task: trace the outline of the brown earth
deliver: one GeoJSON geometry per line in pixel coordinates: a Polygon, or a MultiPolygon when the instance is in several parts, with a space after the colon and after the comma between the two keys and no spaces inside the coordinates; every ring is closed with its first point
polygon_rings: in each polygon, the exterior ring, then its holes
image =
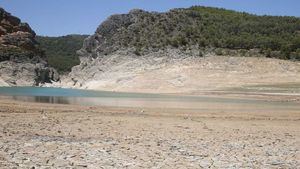
{"type": "Polygon", "coordinates": [[[55,105],[35,103],[27,103],[0,99],[0,168],[109,168],[298,168],[300,164],[300,129],[300,112],[268,112],[264,113],[255,111],[247,113],[215,112],[208,113],[200,111],[134,108],[94,107],[67,105],[55,105]]]}

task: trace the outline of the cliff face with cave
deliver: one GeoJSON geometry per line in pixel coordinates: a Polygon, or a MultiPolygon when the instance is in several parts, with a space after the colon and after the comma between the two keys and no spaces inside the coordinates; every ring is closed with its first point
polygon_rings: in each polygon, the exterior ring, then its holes
{"type": "Polygon", "coordinates": [[[0,86],[32,86],[39,85],[45,83],[50,83],[54,81],[59,81],[59,76],[56,70],[48,66],[47,62],[42,51],[40,49],[38,44],[35,40],[36,34],[30,27],[27,23],[22,23],[20,19],[14,16],[7,12],[2,8],[0,8],[0,86]]]}

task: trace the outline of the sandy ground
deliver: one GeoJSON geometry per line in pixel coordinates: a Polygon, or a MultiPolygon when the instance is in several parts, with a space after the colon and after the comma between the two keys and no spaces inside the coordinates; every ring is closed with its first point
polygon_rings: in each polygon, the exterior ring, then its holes
{"type": "Polygon", "coordinates": [[[263,113],[254,111],[250,113],[232,113],[228,112],[216,113],[197,112],[186,110],[147,109],[133,108],[94,107],[67,105],[53,105],[37,103],[29,103],[6,100],[1,99],[0,104],[0,169],[13,168],[181,168],[246,168],[300,168],[300,112],[285,112],[263,113]]]}

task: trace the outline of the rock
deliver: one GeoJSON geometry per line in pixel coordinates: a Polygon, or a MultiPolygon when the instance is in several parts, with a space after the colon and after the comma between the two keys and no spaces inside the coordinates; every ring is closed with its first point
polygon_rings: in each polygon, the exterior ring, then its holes
{"type": "Polygon", "coordinates": [[[279,161],[274,161],[270,163],[271,165],[276,166],[284,164],[283,162],[279,161]]]}
{"type": "Polygon", "coordinates": [[[35,33],[30,27],[27,23],[21,23],[20,19],[12,15],[4,10],[5,9],[0,8],[0,86],[26,86],[39,85],[44,83],[48,83],[55,82],[59,81],[60,77],[58,73],[54,68],[48,67],[47,61],[44,59],[44,55],[35,39],[35,33]]]}
{"type": "MultiPolygon", "coordinates": [[[[195,91],[219,89],[230,87],[238,87],[251,84],[266,84],[280,81],[284,83],[298,79],[300,70],[298,63],[286,62],[287,68],[277,60],[265,58],[265,55],[258,49],[247,50],[238,48],[234,49],[225,49],[218,52],[217,47],[212,44],[200,45],[197,37],[201,37],[207,33],[197,30],[207,30],[205,25],[211,25],[203,19],[198,10],[208,12],[206,8],[199,7],[196,13],[193,8],[189,9],[175,9],[165,13],[149,12],[137,9],[132,10],[127,14],[113,15],[99,25],[94,34],[85,39],[83,46],[77,53],[80,59],[80,65],[75,66],[69,74],[64,77],[61,84],[54,84],[59,87],[65,87],[113,91],[155,93],[194,93],[195,91]],[[190,34],[199,34],[190,38],[190,34]],[[219,52],[225,56],[219,56],[219,52]],[[273,74],[276,74],[276,81],[273,74]],[[285,80],[280,77],[287,77],[285,80]],[[250,57],[255,55],[255,59],[250,57]]],[[[213,19],[216,11],[223,12],[218,9],[211,9],[213,19]]],[[[259,24],[261,19],[258,17],[254,20],[259,24]]],[[[221,25],[220,30],[224,30],[221,25]]]]}

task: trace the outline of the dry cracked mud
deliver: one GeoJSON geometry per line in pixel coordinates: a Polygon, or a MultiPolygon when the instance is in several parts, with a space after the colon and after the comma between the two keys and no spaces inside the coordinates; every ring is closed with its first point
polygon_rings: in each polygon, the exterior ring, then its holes
{"type": "Polygon", "coordinates": [[[279,113],[257,113],[233,114],[229,112],[218,113],[190,112],[188,110],[174,111],[155,109],[124,108],[108,107],[91,107],[68,105],[56,105],[20,102],[8,100],[0,100],[0,165],[2,169],[11,168],[126,168],[250,168],[299,168],[300,164],[300,124],[300,113],[283,112],[279,113]]]}

